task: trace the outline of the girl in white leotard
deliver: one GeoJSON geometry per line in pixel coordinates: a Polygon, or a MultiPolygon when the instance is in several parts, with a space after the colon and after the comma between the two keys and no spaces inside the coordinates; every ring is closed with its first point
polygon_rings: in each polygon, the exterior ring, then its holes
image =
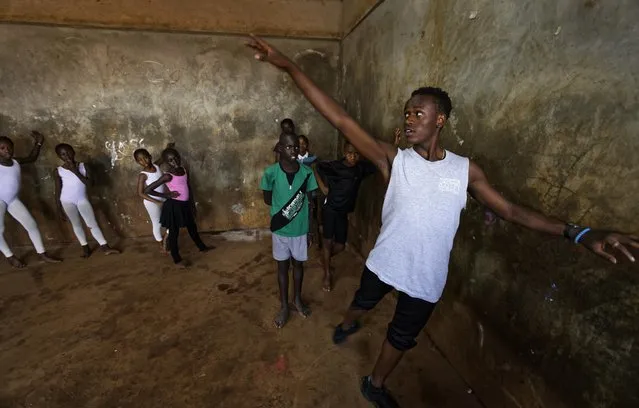
{"type": "Polygon", "coordinates": [[[91,253],[80,217],[86,224],[95,240],[99,243],[100,247],[107,255],[120,252],[110,248],[96,220],[94,212],[87,196],[86,188],[90,179],[84,163],[76,163],[75,158],[75,152],[69,144],[58,144],[55,149],[58,157],[65,163],[54,171],[56,183],[56,195],[61,217],[65,215],[71,223],[75,234],[83,249],[83,257],[88,257],[91,253]]]}
{"type": "MultiPolygon", "coordinates": [[[[143,203],[148,213],[152,226],[153,236],[158,243],[163,243],[162,228],[160,219],[162,208],[165,198],[158,196],[154,197],[149,195],[144,192],[145,188],[159,179],[163,174],[157,162],[153,163],[151,154],[145,149],[137,149],[134,153],[134,159],[143,168],[138,177],[137,190],[138,195],[143,199],[143,203]]],[[[166,193],[166,186],[163,184],[154,190],[159,193],[166,193]]],[[[164,243],[161,248],[166,251],[164,243]]]]}
{"type": "Polygon", "coordinates": [[[25,228],[37,252],[43,261],[53,263],[61,261],[50,256],[46,253],[36,222],[22,202],[18,199],[21,177],[21,164],[32,163],[37,159],[44,139],[40,133],[33,131],[32,136],[36,143],[27,158],[13,158],[14,146],[12,141],[8,137],[0,136],[0,251],[14,268],[22,268],[27,266],[13,254],[4,238],[4,216],[7,211],[25,228]]]}

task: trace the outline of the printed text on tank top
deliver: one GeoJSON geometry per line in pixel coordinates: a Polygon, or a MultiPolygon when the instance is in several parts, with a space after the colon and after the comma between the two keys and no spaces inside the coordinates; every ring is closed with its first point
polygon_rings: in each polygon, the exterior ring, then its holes
{"type": "Polygon", "coordinates": [[[13,158],[11,165],[0,164],[0,201],[4,201],[8,205],[16,199],[19,191],[21,178],[21,171],[20,164],[13,158]]]}

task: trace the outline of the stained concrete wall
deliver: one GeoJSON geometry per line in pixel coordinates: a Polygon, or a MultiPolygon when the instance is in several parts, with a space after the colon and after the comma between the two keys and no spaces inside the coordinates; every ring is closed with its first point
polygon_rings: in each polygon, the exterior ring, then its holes
{"type": "MultiPolygon", "coordinates": [[[[285,75],[269,66],[255,62],[242,37],[0,25],[0,132],[15,139],[17,153],[26,155],[32,144],[27,131],[37,128],[48,137],[37,165],[26,165],[23,170],[22,197],[35,214],[48,242],[68,241],[73,239],[70,227],[55,219],[54,184],[51,174],[58,162],[53,149],[56,143],[67,142],[76,148],[78,159],[88,162],[95,175],[97,185],[91,191],[91,198],[108,235],[132,236],[151,235],[145,210],[135,192],[138,168],[131,155],[137,147],[147,147],[156,157],[168,141],[174,141],[189,164],[199,210],[199,226],[203,231],[263,227],[268,223],[267,208],[262,202],[258,184],[263,168],[273,161],[272,149],[280,132],[277,121],[288,116],[295,120],[301,132],[308,135],[317,154],[326,157],[335,150],[336,133],[300,94],[285,75]]],[[[275,44],[291,55],[330,93],[336,94],[339,44],[333,41],[297,40],[273,40],[275,44]]],[[[6,233],[13,244],[27,242],[26,234],[9,219],[6,233]]]]}
{"type": "MultiPolygon", "coordinates": [[[[403,104],[413,89],[425,85],[441,86],[449,91],[455,108],[444,135],[444,147],[472,158],[483,168],[494,185],[509,198],[563,219],[606,228],[638,232],[639,224],[635,215],[638,188],[639,102],[636,71],[639,64],[639,3],[629,0],[613,2],[575,0],[510,2],[443,0],[385,0],[343,43],[343,95],[348,109],[373,135],[390,142],[393,127],[401,125],[403,104]]],[[[448,288],[435,318],[431,321],[429,333],[472,385],[491,378],[502,387],[501,395],[488,395],[477,389],[487,406],[546,407],[639,407],[639,353],[636,342],[639,337],[639,277],[627,262],[615,267],[558,238],[544,236],[500,221],[491,226],[484,225],[483,209],[471,200],[462,221],[453,255],[448,288]],[[492,371],[477,373],[480,364],[492,371]]],[[[377,237],[383,190],[372,180],[365,183],[354,221],[354,243],[366,254],[377,237]]]]}
{"type": "Polygon", "coordinates": [[[344,35],[347,35],[367,14],[371,10],[383,0],[343,0],[341,30],[344,35]]]}
{"type": "Polygon", "coordinates": [[[189,0],[0,0],[0,21],[30,23],[38,23],[126,28],[216,32],[221,33],[256,33],[264,35],[299,36],[321,38],[340,38],[341,34],[340,28],[342,8],[342,0],[219,0],[211,1],[189,0]]]}

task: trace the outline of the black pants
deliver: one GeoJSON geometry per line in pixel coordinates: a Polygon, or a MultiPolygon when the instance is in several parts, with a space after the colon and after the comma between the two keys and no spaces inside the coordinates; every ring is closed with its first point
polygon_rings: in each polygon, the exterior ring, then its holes
{"type": "Polygon", "coordinates": [[[336,243],[345,244],[347,240],[348,224],[348,213],[335,211],[324,205],[322,215],[323,235],[323,239],[332,240],[336,243]]]}
{"type": "MultiPolygon", "coordinates": [[[[178,243],[178,239],[180,231],[180,227],[170,227],[169,232],[168,238],[167,240],[171,255],[175,264],[179,263],[182,259],[179,253],[178,243]]],[[[191,219],[187,221],[186,226],[188,232],[191,238],[198,248],[201,251],[207,248],[200,238],[194,218],[191,217],[191,219]]]]}
{"type": "MultiPolygon", "coordinates": [[[[400,351],[406,351],[416,346],[416,338],[423,329],[437,304],[420,299],[412,297],[398,290],[398,300],[393,318],[388,326],[387,339],[394,348],[400,351]]],[[[350,307],[356,310],[372,310],[393,287],[383,282],[371,271],[365,266],[361,279],[360,286],[355,295],[350,307]]]]}

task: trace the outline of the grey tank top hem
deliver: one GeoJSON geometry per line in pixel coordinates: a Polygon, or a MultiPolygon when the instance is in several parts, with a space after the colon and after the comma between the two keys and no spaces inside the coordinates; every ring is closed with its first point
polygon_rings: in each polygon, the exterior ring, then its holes
{"type": "Polygon", "coordinates": [[[440,298],[438,297],[430,297],[424,296],[420,293],[416,292],[412,290],[408,287],[404,287],[401,282],[395,282],[382,272],[377,270],[377,269],[374,265],[370,265],[368,261],[366,263],[366,267],[372,272],[383,282],[391,286],[396,290],[405,294],[411,297],[427,301],[434,304],[438,302],[440,298]]]}

